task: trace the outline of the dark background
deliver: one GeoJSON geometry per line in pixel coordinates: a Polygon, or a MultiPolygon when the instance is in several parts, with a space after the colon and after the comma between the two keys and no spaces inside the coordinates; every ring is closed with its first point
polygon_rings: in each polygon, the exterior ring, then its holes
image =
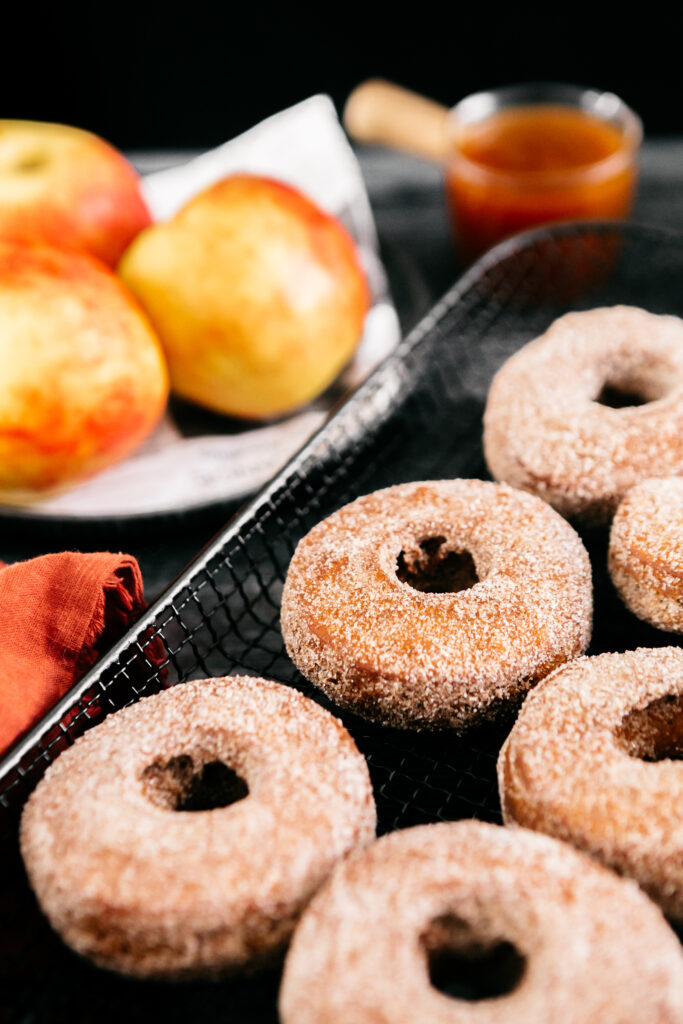
{"type": "Polygon", "coordinates": [[[319,90],[330,93],[339,108],[353,86],[370,75],[390,78],[451,105],[469,91],[510,82],[544,79],[571,81],[615,90],[641,114],[649,134],[683,134],[683,91],[681,81],[683,13],[664,14],[664,5],[547,6],[543,12],[478,3],[445,5],[351,4],[277,5],[194,2],[187,0],[176,7],[117,1],[72,4],[67,1],[4,9],[1,23],[0,99],[2,116],[61,121],[94,130],[124,149],[204,147],[227,139],[266,116],[319,90]]]}

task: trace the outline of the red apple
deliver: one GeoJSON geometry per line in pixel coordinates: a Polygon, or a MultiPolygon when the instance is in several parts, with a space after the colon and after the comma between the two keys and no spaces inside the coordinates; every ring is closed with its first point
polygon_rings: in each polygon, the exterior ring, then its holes
{"type": "Polygon", "coordinates": [[[0,120],[0,240],[38,242],[59,247],[86,251],[113,267],[136,235],[151,223],[151,217],[140,192],[140,180],[134,169],[117,150],[93,134],[71,127],[55,124],[13,120],[0,120]]]}
{"type": "Polygon", "coordinates": [[[257,176],[240,175],[229,177],[194,198],[172,220],[152,226],[140,234],[122,260],[118,272],[143,305],[160,338],[169,363],[172,387],[178,394],[221,412],[254,420],[279,415],[302,405],[325,389],[351,357],[359,341],[370,298],[354,242],[340,222],[295,189],[277,181],[257,176]]]}
{"type": "Polygon", "coordinates": [[[168,393],[167,370],[157,338],[137,304],[110,270],[87,255],[44,247],[0,242],[0,501],[23,502],[68,485],[121,459],[146,437],[162,413],[168,393]]]}

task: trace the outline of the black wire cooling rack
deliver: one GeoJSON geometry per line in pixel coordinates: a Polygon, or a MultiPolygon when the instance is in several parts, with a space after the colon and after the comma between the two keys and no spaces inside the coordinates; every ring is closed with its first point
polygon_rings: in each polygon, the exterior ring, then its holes
{"type": "MultiPolygon", "coordinates": [[[[625,303],[683,316],[683,235],[633,225],[566,225],[537,231],[503,244],[474,266],[315,437],[186,570],[114,649],[0,762],[0,808],[9,822],[58,752],[106,714],[166,685],[206,676],[244,673],[263,675],[297,687],[326,704],[293,667],[285,652],[279,628],[279,600],[288,564],[298,540],[318,521],[358,495],[390,484],[419,479],[487,476],[481,445],[482,412],[492,375],[506,358],[566,310],[625,303]]],[[[412,734],[385,729],[342,715],[371,768],[381,832],[420,823],[469,817],[500,821],[495,775],[496,755],[509,724],[479,729],[460,739],[446,734],[412,734]]],[[[605,571],[605,533],[584,533],[593,563],[597,600],[592,652],[671,643],[671,638],[639,623],[620,606],[605,571]]],[[[274,1021],[274,981],[270,987],[217,986],[191,1005],[193,1017],[208,1021],[232,1006],[229,1021],[274,1021]]],[[[152,997],[168,1019],[180,1019],[190,994],[163,997],[164,986],[153,986],[141,1002],[141,988],[132,989],[140,1006],[152,997]]],[[[130,983],[108,978],[94,986],[112,1006],[130,983]]]]}

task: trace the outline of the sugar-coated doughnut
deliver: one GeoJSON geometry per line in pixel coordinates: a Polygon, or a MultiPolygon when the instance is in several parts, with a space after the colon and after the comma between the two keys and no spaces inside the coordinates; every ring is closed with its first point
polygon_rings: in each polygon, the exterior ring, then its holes
{"type": "Polygon", "coordinates": [[[558,665],[584,651],[590,639],[592,608],[591,572],[587,554],[575,531],[543,501],[509,487],[475,479],[402,484],[357,499],[314,527],[298,546],[288,570],[282,601],[281,624],[287,651],[301,673],[338,704],[368,718],[398,727],[463,729],[479,719],[490,717],[520,698],[534,683],[558,665]]]}
{"type": "Polygon", "coordinates": [[[672,919],[683,919],[683,649],[671,647],[581,658],[557,670],[528,697],[498,759],[498,775],[504,819],[566,840],[618,871],[635,878],[672,919]]]}
{"type": "Polygon", "coordinates": [[[305,911],[288,952],[280,995],[280,1013],[283,1024],[652,1024],[679,1024],[683,1017],[683,956],[677,939],[654,904],[631,881],[622,879],[561,842],[531,832],[472,821],[422,826],[390,834],[341,863],[305,911]],[[444,982],[459,976],[468,983],[480,965],[490,984],[497,966],[499,989],[445,994],[444,982]]]}
{"type": "Polygon", "coordinates": [[[647,480],[631,490],[622,501],[612,523],[609,547],[609,571],[613,582],[624,602],[635,615],[660,629],[683,634],[683,476],[647,480]]]}
{"type": "Polygon", "coordinates": [[[26,804],[21,825],[21,847],[30,882],[52,926],[70,946],[99,965],[135,976],[177,978],[219,974],[258,964],[284,946],[303,907],[342,854],[374,835],[376,816],[366,763],[342,724],[314,702],[290,688],[258,678],[236,677],[186,683],[146,699],[103,720],[57,759],[26,804]]]}
{"type": "Polygon", "coordinates": [[[503,365],[492,382],[484,418],[484,444],[486,460],[493,477],[539,495],[564,514],[596,524],[608,522],[626,491],[647,477],[683,474],[683,320],[673,316],[652,314],[633,307],[617,306],[564,315],[542,335],[522,348],[503,365]],[[645,404],[614,408],[600,402],[607,389],[621,394],[627,403],[632,395],[645,404]]]}

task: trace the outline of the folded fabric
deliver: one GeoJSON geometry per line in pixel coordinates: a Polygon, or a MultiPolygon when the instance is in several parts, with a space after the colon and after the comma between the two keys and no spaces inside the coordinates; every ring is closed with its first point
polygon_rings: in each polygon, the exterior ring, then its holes
{"type": "Polygon", "coordinates": [[[9,565],[0,564],[0,754],[48,710],[94,663],[100,654],[119,638],[145,608],[142,576],[136,559],[128,554],[63,552],[9,565]]]}

